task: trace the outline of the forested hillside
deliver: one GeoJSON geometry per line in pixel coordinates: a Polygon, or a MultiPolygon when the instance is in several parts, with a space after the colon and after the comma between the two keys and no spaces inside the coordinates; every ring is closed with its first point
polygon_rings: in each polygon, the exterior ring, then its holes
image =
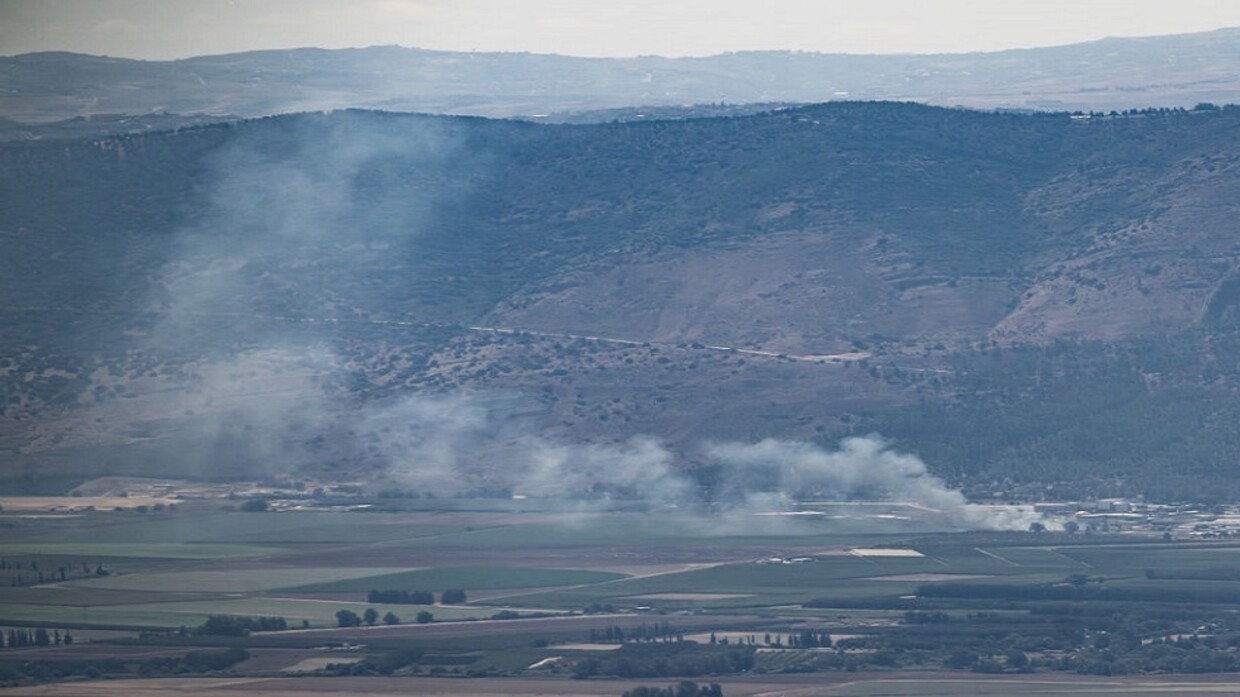
{"type": "MultiPolygon", "coordinates": [[[[242,471],[312,469],[366,475],[390,465],[392,424],[422,419],[418,439],[460,426],[429,423],[425,410],[352,421],[350,416],[418,397],[465,421],[485,423],[496,448],[531,431],[572,442],[601,442],[648,434],[670,444],[688,468],[701,441],[775,436],[831,442],[843,435],[878,432],[923,455],[935,470],[986,493],[1072,491],[1216,497],[1237,491],[1240,282],[1236,236],[1240,109],[1152,110],[1095,116],[992,114],[895,103],[837,103],[732,117],[562,126],[357,111],[303,114],[104,139],[11,143],[0,149],[0,295],[3,306],[0,455],[18,487],[53,489],[93,471],[228,476],[242,471]]],[[[476,472],[503,465],[498,457],[462,463],[476,472]]]]}

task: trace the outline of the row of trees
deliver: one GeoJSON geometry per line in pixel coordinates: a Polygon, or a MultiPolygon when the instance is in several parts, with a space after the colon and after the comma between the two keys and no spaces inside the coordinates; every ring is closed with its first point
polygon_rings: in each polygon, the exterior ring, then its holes
{"type": "Polygon", "coordinates": [[[708,685],[700,685],[691,681],[682,681],[676,685],[664,688],[649,686],[639,686],[622,693],[622,697],[722,697],[723,693],[720,685],[712,682],[708,685]]]}
{"type": "MultiPolygon", "coordinates": [[[[434,593],[430,591],[404,590],[368,590],[367,595],[367,603],[430,605],[435,603],[434,593]]],[[[449,589],[441,592],[439,601],[443,604],[464,604],[467,599],[466,591],[462,589],[449,589]]]]}
{"type": "Polygon", "coordinates": [[[656,642],[684,642],[683,633],[673,628],[668,621],[651,624],[644,623],[626,630],[618,625],[610,625],[601,629],[590,629],[590,641],[596,643],[656,642]]]}
{"type": "Polygon", "coordinates": [[[722,675],[747,671],[753,668],[756,648],[752,647],[729,647],[700,645],[692,642],[651,644],[626,644],[617,651],[607,652],[605,656],[589,657],[579,661],[572,667],[572,677],[580,679],[596,676],[612,676],[626,678],[717,675],[722,675]]]}
{"type": "Polygon", "coordinates": [[[74,639],[68,629],[62,634],[60,630],[56,629],[51,632],[43,628],[31,629],[9,629],[0,639],[0,648],[18,648],[72,644],[74,639]]]}
{"type": "Polygon", "coordinates": [[[192,652],[182,656],[165,656],[150,658],[138,665],[137,672],[145,676],[160,675],[197,674],[221,671],[249,658],[250,654],[244,649],[233,647],[218,651],[202,651],[192,652]]]}
{"type": "Polygon", "coordinates": [[[193,632],[196,634],[214,636],[245,636],[255,631],[282,631],[288,629],[288,624],[285,618],[281,616],[250,617],[246,616],[218,615],[210,615],[206,621],[193,632]]]}
{"type": "MultiPolygon", "coordinates": [[[[22,587],[69,580],[71,572],[76,579],[80,575],[64,565],[49,569],[40,569],[37,559],[31,559],[24,567],[20,560],[11,561],[0,559],[0,571],[9,571],[10,587],[22,587]]],[[[99,562],[93,567],[83,561],[80,576],[106,576],[111,573],[102,566],[99,562]]]]}
{"type": "MultiPolygon", "coordinates": [[[[401,620],[395,613],[389,611],[380,618],[378,611],[373,608],[367,608],[360,616],[356,613],[349,610],[341,610],[335,613],[338,627],[357,627],[362,625],[373,626],[381,620],[386,625],[395,625],[400,624],[401,620]]],[[[433,614],[425,610],[416,614],[415,621],[419,624],[426,624],[434,621],[433,614]]]]}
{"type": "Polygon", "coordinates": [[[158,656],[135,663],[127,663],[115,658],[93,660],[87,659],[58,658],[54,660],[16,661],[0,662],[0,686],[4,686],[78,678],[96,679],[107,676],[121,676],[137,674],[142,676],[204,674],[223,671],[251,657],[247,651],[236,647],[215,651],[198,651],[179,656],[158,656]]]}

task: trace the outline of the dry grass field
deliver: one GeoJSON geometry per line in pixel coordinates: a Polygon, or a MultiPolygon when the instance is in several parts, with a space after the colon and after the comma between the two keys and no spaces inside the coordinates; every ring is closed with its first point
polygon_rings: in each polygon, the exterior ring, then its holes
{"type": "Polygon", "coordinates": [[[176,505],[181,501],[161,496],[139,496],[26,496],[18,497],[6,496],[0,497],[0,506],[4,511],[25,512],[39,511],[52,512],[99,510],[134,509],[140,506],[153,507],[157,505],[176,505]]]}

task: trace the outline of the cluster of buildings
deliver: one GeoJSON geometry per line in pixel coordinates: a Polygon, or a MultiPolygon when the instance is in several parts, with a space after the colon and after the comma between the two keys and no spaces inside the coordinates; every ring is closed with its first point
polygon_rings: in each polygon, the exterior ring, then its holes
{"type": "Polygon", "coordinates": [[[1100,532],[1161,535],[1170,539],[1210,539],[1240,536],[1240,507],[1224,506],[1212,506],[1206,507],[1182,504],[1158,504],[1136,499],[1112,498],[1087,501],[1044,503],[1035,504],[1035,511],[1062,522],[1066,531],[1083,533],[1100,532]]]}

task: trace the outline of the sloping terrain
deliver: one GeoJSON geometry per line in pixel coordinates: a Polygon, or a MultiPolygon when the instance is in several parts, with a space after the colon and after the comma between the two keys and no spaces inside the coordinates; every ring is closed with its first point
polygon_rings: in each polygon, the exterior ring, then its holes
{"type": "Polygon", "coordinates": [[[778,437],[825,441],[876,430],[923,454],[937,471],[991,491],[1050,485],[1175,496],[1232,490],[1237,437],[1237,204],[1240,110],[1150,111],[1112,117],[992,114],[891,103],[837,103],[740,117],[566,126],[355,111],[296,115],[112,139],[10,144],[0,149],[0,296],[3,300],[0,461],[12,482],[72,481],[87,465],[118,474],[183,472],[200,476],[307,468],[360,477],[482,439],[488,452],[452,462],[482,482],[510,445],[534,434],[566,443],[607,442],[645,434],[665,440],[689,468],[702,440],[778,437]]]}
{"type": "Polygon", "coordinates": [[[143,61],[62,53],[39,53],[0,58],[0,115],[21,122],[38,123],[106,114],[258,115],[351,107],[492,116],[531,116],[605,109],[727,102],[819,102],[832,99],[907,100],[953,106],[1050,110],[1108,110],[1240,101],[1240,30],[1226,29],[1213,32],[1162,37],[1111,39],[1058,47],[967,54],[871,56],[790,52],[739,52],[710,57],[672,59],[649,56],[621,59],[596,59],[530,54],[440,52],[392,46],[336,50],[306,49],[263,51],[165,61],[143,61]]]}

